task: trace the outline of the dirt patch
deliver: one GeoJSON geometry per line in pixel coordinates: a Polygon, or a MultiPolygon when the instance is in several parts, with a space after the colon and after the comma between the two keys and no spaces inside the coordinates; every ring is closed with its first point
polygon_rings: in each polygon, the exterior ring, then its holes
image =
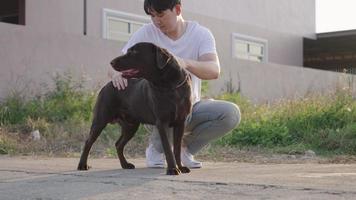
{"type": "MultiPolygon", "coordinates": [[[[350,155],[343,155],[321,156],[314,153],[306,152],[302,153],[297,151],[286,154],[274,153],[270,150],[254,147],[242,149],[238,148],[222,147],[215,144],[204,149],[196,155],[196,160],[218,162],[239,162],[265,164],[295,164],[310,163],[333,164],[347,164],[356,163],[356,156],[350,155]]],[[[52,140],[42,138],[40,141],[32,141],[29,136],[21,133],[16,133],[6,132],[0,128],[0,154],[9,154],[12,156],[32,155],[58,157],[79,157],[80,155],[85,136],[73,139],[60,137],[52,140]]],[[[134,137],[134,139],[129,142],[125,149],[125,155],[129,158],[145,158],[145,150],[148,144],[148,136],[145,135],[140,137],[134,137]]],[[[116,150],[113,142],[104,140],[103,138],[99,138],[92,148],[91,155],[92,158],[116,158],[116,150]]]]}

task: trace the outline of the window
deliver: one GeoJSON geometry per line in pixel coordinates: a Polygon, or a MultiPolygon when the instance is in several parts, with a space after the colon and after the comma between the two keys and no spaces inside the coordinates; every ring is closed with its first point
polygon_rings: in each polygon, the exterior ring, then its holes
{"type": "Polygon", "coordinates": [[[121,41],[126,43],[133,33],[146,23],[150,23],[150,19],[147,17],[132,14],[111,10],[107,9],[103,9],[103,38],[121,41]]]}
{"type": "Polygon", "coordinates": [[[0,3],[0,22],[10,23],[14,24],[25,25],[25,0],[1,0],[0,3]]]}
{"type": "Polygon", "coordinates": [[[235,58],[248,60],[258,62],[267,62],[267,40],[252,37],[234,33],[232,35],[232,56],[235,58]]]}
{"type": "Polygon", "coordinates": [[[356,74],[356,67],[349,66],[351,67],[338,67],[334,70],[337,72],[347,73],[352,74],[356,74]]]}

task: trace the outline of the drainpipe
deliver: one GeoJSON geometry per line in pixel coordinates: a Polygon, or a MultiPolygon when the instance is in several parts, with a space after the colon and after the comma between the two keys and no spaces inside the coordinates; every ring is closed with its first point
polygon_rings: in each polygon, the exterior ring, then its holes
{"type": "Polygon", "coordinates": [[[87,35],[87,0],[83,0],[83,10],[84,8],[83,13],[83,34],[86,35],[87,35]]]}
{"type": "Polygon", "coordinates": [[[19,19],[18,23],[21,25],[25,25],[26,23],[26,4],[25,0],[18,0],[19,8],[19,19]]]}

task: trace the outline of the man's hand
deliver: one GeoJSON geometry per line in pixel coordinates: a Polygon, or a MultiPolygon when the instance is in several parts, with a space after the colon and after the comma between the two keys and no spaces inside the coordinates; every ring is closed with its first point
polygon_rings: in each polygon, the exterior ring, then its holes
{"type": "Polygon", "coordinates": [[[180,67],[181,66],[183,69],[186,69],[187,65],[186,67],[186,63],[185,60],[179,57],[174,55],[174,57],[178,63],[180,67]]]}
{"type": "Polygon", "coordinates": [[[108,74],[111,79],[114,86],[115,87],[119,90],[124,90],[127,86],[128,84],[127,79],[126,79],[122,77],[122,73],[117,71],[111,70],[110,70],[108,74]]]}
{"type": "Polygon", "coordinates": [[[177,56],[175,56],[175,58],[180,66],[191,73],[203,80],[208,80],[217,79],[220,73],[220,67],[219,60],[217,54],[209,53],[203,55],[198,58],[198,61],[194,60],[187,59],[183,59],[177,56]]]}

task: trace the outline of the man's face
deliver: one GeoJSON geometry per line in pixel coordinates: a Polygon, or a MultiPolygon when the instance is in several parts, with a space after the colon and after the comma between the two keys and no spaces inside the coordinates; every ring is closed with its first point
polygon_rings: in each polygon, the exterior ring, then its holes
{"type": "Polygon", "coordinates": [[[150,14],[152,21],[156,27],[160,29],[162,33],[168,34],[176,29],[177,25],[178,13],[178,9],[177,11],[179,5],[176,5],[172,10],[168,9],[163,11],[159,13],[153,10],[150,11],[150,14]]]}

